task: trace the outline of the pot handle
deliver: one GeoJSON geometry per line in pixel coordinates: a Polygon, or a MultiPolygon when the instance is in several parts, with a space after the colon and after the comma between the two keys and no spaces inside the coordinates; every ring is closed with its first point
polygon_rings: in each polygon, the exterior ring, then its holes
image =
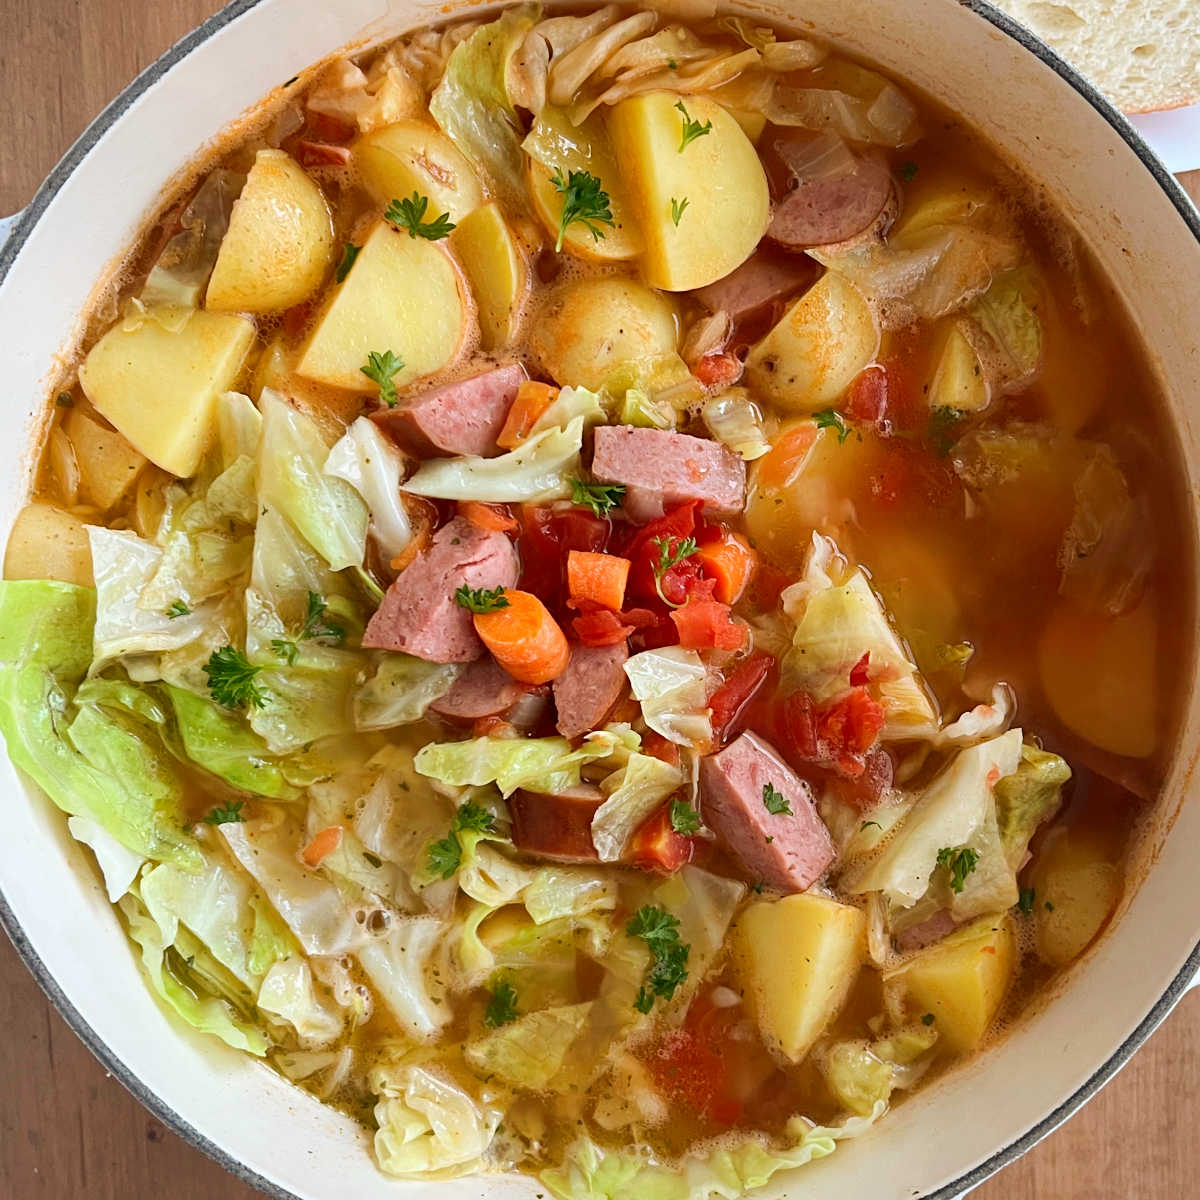
{"type": "Polygon", "coordinates": [[[23,212],[18,212],[9,216],[0,217],[0,249],[1,251],[23,215],[23,212]]]}

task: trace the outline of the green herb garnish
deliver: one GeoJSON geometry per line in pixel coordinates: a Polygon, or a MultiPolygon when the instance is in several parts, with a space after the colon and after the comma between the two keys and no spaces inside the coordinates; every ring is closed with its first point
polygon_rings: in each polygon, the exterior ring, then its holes
{"type": "Polygon", "coordinates": [[[393,377],[405,367],[404,360],[389,350],[381,352],[370,352],[366,363],[359,370],[379,386],[379,399],[389,407],[394,407],[397,401],[396,390],[393,377]]]}
{"type": "Polygon", "coordinates": [[[57,394],[56,399],[56,406],[62,408],[70,408],[74,407],[74,399],[69,391],[64,391],[57,394]]]}
{"type": "Polygon", "coordinates": [[[1036,893],[1034,888],[1023,889],[1019,891],[1019,898],[1017,907],[1022,914],[1028,916],[1032,914],[1036,898],[1036,893]]]}
{"type": "Polygon", "coordinates": [[[597,517],[606,517],[611,510],[622,502],[626,491],[625,484],[588,483],[574,477],[571,481],[572,497],[572,505],[590,508],[597,517]]]}
{"type": "Polygon", "coordinates": [[[551,178],[551,182],[563,199],[563,204],[555,250],[561,252],[565,233],[569,226],[576,222],[581,223],[591,232],[595,241],[605,237],[605,232],[599,228],[597,223],[615,226],[609,195],[602,189],[600,179],[585,171],[570,171],[565,182],[559,169],[551,178]]]}
{"type": "Polygon", "coordinates": [[[653,960],[644,985],[639,991],[633,1005],[640,1013],[650,1013],[656,998],[670,1000],[687,976],[687,963],[691,946],[680,942],[678,932],[679,919],[655,906],[643,906],[626,925],[626,934],[645,941],[653,960]]]}
{"type": "Polygon", "coordinates": [[[651,539],[650,544],[658,549],[658,560],[653,565],[656,591],[662,601],[672,607],[680,606],[666,597],[662,590],[662,581],[667,572],[689,557],[698,553],[698,545],[693,537],[678,539],[666,536],[651,539]]]}
{"type": "Polygon", "coordinates": [[[952,848],[944,847],[937,852],[937,865],[946,867],[950,876],[949,882],[952,891],[957,894],[963,891],[966,879],[975,869],[978,861],[978,851],[969,847],[952,848]]]}
{"type": "Polygon", "coordinates": [[[361,251],[361,247],[347,241],[344,246],[343,256],[335,277],[337,284],[344,282],[361,251]]]}
{"type": "Polygon", "coordinates": [[[226,804],[215,807],[203,818],[203,823],[214,826],[230,823],[242,823],[245,819],[242,814],[245,801],[232,801],[226,804]]]}
{"type": "Polygon", "coordinates": [[[455,599],[458,605],[474,613],[488,613],[509,607],[510,603],[506,596],[504,586],[493,589],[471,589],[464,584],[455,591],[455,599]]]}
{"type": "Polygon", "coordinates": [[[931,411],[929,419],[928,436],[932,448],[939,457],[948,457],[956,439],[955,430],[965,414],[951,406],[938,406],[931,411]]]}
{"type": "Polygon", "coordinates": [[[903,163],[900,170],[901,179],[905,182],[911,182],[915,177],[919,169],[917,164],[910,160],[903,163]]]}
{"type": "Polygon", "coordinates": [[[692,836],[699,831],[701,823],[699,814],[686,800],[676,799],[671,802],[669,813],[670,824],[675,833],[685,836],[692,836]]]}
{"type": "Polygon", "coordinates": [[[469,801],[461,805],[456,813],[447,836],[430,844],[427,853],[427,866],[430,874],[447,880],[458,871],[462,860],[462,846],[458,834],[465,831],[481,833],[491,832],[494,827],[494,816],[486,809],[469,801]]]}
{"type": "Polygon", "coordinates": [[[345,640],[346,630],[339,624],[325,620],[326,604],[319,594],[309,590],[307,594],[307,611],[305,621],[294,640],[273,639],[271,645],[274,652],[291,666],[295,665],[299,651],[298,643],[307,640],[327,640],[339,644],[345,640]]]}
{"type": "Polygon", "coordinates": [[[771,815],[794,815],[789,802],[785,796],[774,788],[769,781],[763,787],[762,797],[764,806],[771,815]]]}
{"type": "Polygon", "coordinates": [[[497,1028],[511,1022],[519,1015],[516,991],[509,982],[499,982],[494,986],[484,1017],[484,1022],[488,1027],[497,1028]]]}
{"type": "Polygon", "coordinates": [[[835,430],[839,444],[844,443],[852,431],[841,414],[834,409],[824,409],[813,414],[813,419],[818,429],[829,428],[835,430]]]}
{"type": "Polygon", "coordinates": [[[192,610],[182,598],[178,598],[169,605],[165,611],[165,615],[172,620],[191,614],[192,610]]]}
{"type": "Polygon", "coordinates": [[[689,203],[689,199],[685,197],[680,201],[673,197],[670,202],[671,206],[671,217],[674,225],[678,227],[681,218],[689,203]]]}
{"type": "Polygon", "coordinates": [[[703,124],[692,119],[681,99],[674,107],[682,114],[682,129],[679,150],[681,154],[690,142],[711,132],[712,126],[711,120],[703,124]]]}
{"type": "Polygon", "coordinates": [[[935,1016],[931,1013],[926,1013],[921,1017],[922,1024],[928,1027],[933,1025],[935,1021],[935,1016]]]}
{"type": "Polygon", "coordinates": [[[434,241],[447,237],[457,226],[449,220],[449,213],[444,213],[428,222],[422,221],[429,206],[429,198],[414,190],[412,198],[397,200],[393,198],[384,215],[385,219],[399,229],[406,229],[412,239],[419,237],[427,240],[434,241]]]}
{"type": "Polygon", "coordinates": [[[256,680],[262,668],[251,664],[244,653],[229,644],[213,652],[203,668],[211,695],[218,703],[229,709],[249,708],[262,708],[266,702],[265,693],[256,680]]]}

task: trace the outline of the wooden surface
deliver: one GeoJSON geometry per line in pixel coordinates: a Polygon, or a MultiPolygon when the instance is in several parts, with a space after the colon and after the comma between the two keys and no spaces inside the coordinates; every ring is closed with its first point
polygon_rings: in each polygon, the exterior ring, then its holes
{"type": "MultiPolygon", "coordinates": [[[[5,938],[0,937],[0,1086],[0,1200],[135,1200],[166,1195],[175,1200],[248,1200],[257,1195],[170,1133],[109,1077],[51,1008],[5,938]]],[[[138,71],[221,4],[218,0],[36,0],[0,0],[0,215],[17,210],[90,119],[138,71]]],[[[1200,993],[1186,999],[1128,1068],[1075,1119],[974,1194],[981,1200],[1174,1200],[1200,1191],[1200,1150],[1193,1132],[1200,1123],[1200,993]]],[[[1200,171],[1184,178],[1192,195],[1200,201],[1200,171]]]]}

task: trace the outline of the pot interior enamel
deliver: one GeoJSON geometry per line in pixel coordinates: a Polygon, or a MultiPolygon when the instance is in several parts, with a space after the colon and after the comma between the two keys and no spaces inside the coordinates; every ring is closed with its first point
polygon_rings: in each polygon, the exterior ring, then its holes
{"type": "MultiPolygon", "coordinates": [[[[0,367],[10,439],[0,461],[0,523],[9,526],[27,487],[29,437],[43,401],[47,365],[70,343],[94,282],[126,247],[167,181],[209,140],[282,80],[365,32],[394,34],[444,16],[444,9],[410,0],[239,0],[152,69],[97,122],[47,184],[0,259],[0,367]]],[[[10,929],[56,999],[107,1064],[166,1118],[259,1185],[300,1197],[518,1197],[544,1191],[534,1180],[510,1178],[419,1184],[386,1180],[373,1165],[359,1127],[245,1057],[168,1021],[139,980],[132,954],[100,887],[56,810],[26,790],[5,759],[0,778],[6,799],[7,835],[0,843],[0,881],[10,929]]],[[[1183,211],[1112,124],[1072,84],[982,15],[951,0],[808,0],[804,7],[730,5],[812,31],[881,65],[948,104],[1047,189],[1093,247],[1148,343],[1152,363],[1164,382],[1180,445],[1161,448],[1187,462],[1189,496],[1200,486],[1200,353],[1195,342],[1195,314],[1200,311],[1200,219],[1183,211]]],[[[857,1195],[891,1197],[957,1193],[1049,1129],[1103,1082],[1179,996],[1196,945],[1200,887],[1192,848],[1200,842],[1200,807],[1182,805],[1200,738],[1200,704],[1192,695],[1161,810],[1161,829],[1146,848],[1145,878],[1116,927],[1055,995],[989,1052],[899,1108],[872,1133],[804,1171],[804,1194],[812,1200],[857,1195]]],[[[761,1194],[780,1197],[797,1185],[784,1176],[761,1194]]]]}

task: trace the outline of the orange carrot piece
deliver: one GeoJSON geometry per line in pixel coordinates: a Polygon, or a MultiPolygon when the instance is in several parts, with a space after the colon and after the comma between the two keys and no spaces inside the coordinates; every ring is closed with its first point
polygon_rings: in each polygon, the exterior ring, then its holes
{"type": "Polygon", "coordinates": [[[757,566],[757,556],[744,537],[732,531],[723,530],[720,540],[701,545],[695,556],[706,576],[715,580],[714,599],[726,604],[734,604],[742,597],[754,574],[757,566]]]}
{"type": "Polygon", "coordinates": [[[504,426],[497,440],[497,445],[506,451],[518,448],[528,436],[533,426],[557,396],[560,389],[538,381],[526,380],[520,384],[517,394],[510,409],[504,426]]]}
{"type": "Polygon", "coordinates": [[[436,506],[425,498],[406,493],[403,498],[406,511],[413,529],[413,537],[404,550],[390,561],[389,566],[392,571],[399,572],[409,565],[432,541],[433,532],[439,516],[436,506]]]}
{"type": "Polygon", "coordinates": [[[625,592],[631,565],[630,560],[611,554],[569,550],[567,568],[568,594],[573,601],[590,601],[613,611],[619,611],[623,608],[625,592]]]}
{"type": "Polygon", "coordinates": [[[515,589],[505,589],[506,607],[474,615],[474,625],[479,636],[501,666],[514,678],[521,682],[540,685],[552,681],[565,670],[570,658],[569,646],[562,630],[540,599],[531,593],[515,589]]]}
{"type": "Polygon", "coordinates": [[[800,474],[817,439],[818,429],[812,421],[806,420],[786,431],[774,444],[769,453],[758,462],[757,482],[760,489],[779,490],[790,486],[800,474]]]}
{"type": "Polygon", "coordinates": [[[476,501],[458,501],[457,513],[481,529],[508,533],[515,531],[519,528],[518,522],[510,515],[506,505],[485,503],[476,501]]]}
{"type": "Polygon", "coordinates": [[[318,832],[304,849],[301,856],[303,860],[309,867],[314,868],[318,867],[322,861],[340,847],[343,836],[343,830],[341,826],[330,826],[318,832]]]}

